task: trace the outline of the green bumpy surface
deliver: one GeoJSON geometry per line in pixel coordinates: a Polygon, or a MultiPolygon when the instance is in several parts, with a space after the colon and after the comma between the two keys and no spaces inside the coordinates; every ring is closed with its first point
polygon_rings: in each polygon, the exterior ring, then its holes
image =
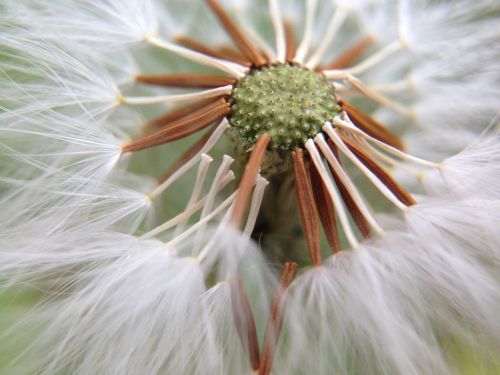
{"type": "Polygon", "coordinates": [[[271,136],[270,148],[277,150],[286,150],[304,146],[306,140],[313,137],[319,133],[324,123],[339,114],[340,108],[337,103],[333,86],[322,76],[314,72],[298,66],[284,64],[282,65],[270,66],[254,71],[240,80],[236,86],[230,99],[232,111],[229,120],[232,127],[240,137],[245,149],[251,149],[260,135],[265,132],[271,136]]]}

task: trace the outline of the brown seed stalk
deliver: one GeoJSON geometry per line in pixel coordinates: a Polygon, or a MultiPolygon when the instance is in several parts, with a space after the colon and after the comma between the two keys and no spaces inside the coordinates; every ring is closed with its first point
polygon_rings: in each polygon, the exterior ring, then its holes
{"type": "Polygon", "coordinates": [[[136,77],[136,81],[142,83],[171,87],[192,88],[215,88],[229,85],[233,85],[238,81],[234,78],[208,74],[192,73],[177,73],[175,74],[153,75],[139,75],[136,77]]]}
{"type": "Polygon", "coordinates": [[[341,135],[342,140],[353,153],[372,173],[374,173],[381,182],[403,203],[408,206],[416,205],[416,202],[412,195],[405,190],[390,174],[363,150],[343,135],[341,135]]]}
{"type": "Polygon", "coordinates": [[[384,126],[366,114],[356,107],[344,100],[339,100],[339,104],[347,113],[352,122],[363,131],[371,136],[400,150],[404,150],[404,144],[400,137],[399,137],[390,131],[384,126]]]}
{"type": "Polygon", "coordinates": [[[261,364],[258,375],[269,375],[271,370],[275,352],[279,338],[281,330],[286,302],[286,298],[287,290],[294,278],[298,265],[295,263],[289,263],[285,263],[279,286],[275,293],[272,301],[270,314],[267,322],[265,331],[261,359],[261,364]]]}
{"type": "Polygon", "coordinates": [[[170,142],[186,137],[200,130],[221,119],[230,113],[230,105],[223,97],[215,102],[208,105],[196,111],[189,115],[170,123],[164,128],[154,133],[131,142],[122,148],[122,152],[133,152],[145,149],[170,142]]]}
{"type": "Polygon", "coordinates": [[[190,115],[197,110],[209,104],[210,103],[214,103],[218,101],[220,97],[215,98],[199,100],[181,107],[173,109],[165,114],[150,121],[144,124],[142,128],[144,132],[148,132],[151,129],[157,128],[161,128],[170,124],[171,123],[189,115],[190,115]]]}
{"type": "Polygon", "coordinates": [[[305,164],[304,157],[304,153],[302,149],[297,149],[291,153],[294,167],[296,195],[300,213],[302,224],[306,239],[310,258],[312,263],[316,266],[321,265],[320,242],[320,231],[318,218],[318,214],[311,185],[305,164]]]}
{"type": "Polygon", "coordinates": [[[289,20],[285,20],[284,25],[285,36],[286,44],[286,61],[291,62],[293,62],[293,58],[295,57],[297,49],[297,42],[293,28],[293,23],[289,20]]]}
{"type": "Polygon", "coordinates": [[[245,58],[242,59],[233,57],[222,51],[213,49],[206,46],[206,45],[188,37],[182,36],[178,36],[175,40],[178,44],[200,53],[213,57],[237,63],[244,66],[250,66],[253,64],[245,58]]]}
{"type": "Polygon", "coordinates": [[[266,65],[268,62],[252,44],[241,30],[219,3],[217,0],[206,0],[208,5],[217,17],[228,34],[232,39],[237,47],[255,66],[260,67],[266,65]]]}
{"type": "Polygon", "coordinates": [[[338,233],[337,223],[335,216],[335,210],[327,189],[321,177],[313,163],[310,163],[309,174],[311,178],[311,183],[314,196],[315,202],[327,241],[333,254],[335,254],[341,250],[341,245],[338,233]]]}
{"type": "Polygon", "coordinates": [[[366,50],[373,42],[373,39],[370,37],[365,37],[361,39],[330,62],[324,65],[317,68],[317,71],[331,70],[338,69],[343,69],[347,68],[353,64],[366,50]]]}
{"type": "MultiPolygon", "coordinates": [[[[358,229],[362,236],[366,238],[370,237],[371,233],[371,227],[366,219],[351,196],[349,192],[335,171],[329,166],[330,171],[335,181],[337,187],[341,195],[346,207],[354,221],[358,229]]],[[[330,140],[328,140],[328,144],[339,163],[342,163],[336,145],[330,140]]]]}
{"type": "Polygon", "coordinates": [[[226,60],[237,62],[240,61],[241,66],[242,65],[247,66],[251,66],[251,62],[238,50],[230,46],[226,45],[222,45],[215,50],[222,56],[224,56],[225,61],[226,60]],[[241,62],[244,62],[243,65],[241,62]]]}
{"type": "Polygon", "coordinates": [[[231,217],[231,223],[236,226],[239,226],[243,215],[247,207],[251,192],[259,171],[260,166],[266,150],[266,148],[271,139],[269,135],[264,133],[258,139],[251,153],[244,172],[240,182],[237,196],[234,205],[231,217]]]}
{"type": "Polygon", "coordinates": [[[214,125],[203,137],[178,158],[160,178],[157,182],[160,184],[167,180],[171,176],[181,167],[188,161],[196,155],[202,148],[216,129],[218,125],[214,125]]]}
{"type": "Polygon", "coordinates": [[[245,287],[240,279],[234,279],[230,281],[231,301],[233,316],[237,331],[243,345],[248,354],[251,366],[254,371],[258,370],[260,366],[260,356],[259,347],[255,322],[250,305],[245,287]]]}

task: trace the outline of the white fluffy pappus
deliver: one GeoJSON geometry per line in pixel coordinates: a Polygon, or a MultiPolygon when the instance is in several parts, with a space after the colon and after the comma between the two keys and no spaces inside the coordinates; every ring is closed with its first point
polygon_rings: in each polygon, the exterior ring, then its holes
{"type": "Polygon", "coordinates": [[[275,373],[305,374],[309,373],[328,374],[333,372],[341,374],[434,374],[456,374],[457,364],[449,352],[443,350],[443,342],[452,337],[468,344],[492,364],[500,341],[500,328],[495,317],[499,307],[499,285],[498,272],[487,267],[460,248],[444,248],[437,244],[429,244],[423,233],[411,234],[394,232],[380,240],[366,244],[356,251],[339,253],[324,265],[305,271],[289,288],[286,315],[281,344],[282,356],[278,356],[275,373]]]}
{"type": "MultiPolygon", "coordinates": [[[[247,290],[252,302],[252,312],[257,321],[265,319],[269,306],[269,292],[273,290],[274,278],[258,250],[244,237],[230,228],[218,228],[215,233],[216,241],[209,250],[211,255],[204,258],[193,256],[193,241],[186,241],[173,247],[156,240],[142,240],[132,236],[109,232],[94,232],[88,229],[85,238],[80,230],[55,235],[27,251],[2,252],[3,289],[12,284],[43,291],[43,297],[38,305],[2,335],[0,341],[15,342],[24,340],[23,332],[40,332],[24,352],[14,358],[11,364],[15,370],[18,361],[31,364],[26,373],[50,374],[68,371],[77,374],[97,372],[135,374],[145,371],[150,374],[180,372],[212,374],[217,373],[249,373],[250,365],[232,322],[233,317],[230,286],[232,280],[238,278],[247,290]],[[218,265],[214,266],[213,259],[217,259],[218,265]],[[111,339],[113,348],[108,347],[111,339]]],[[[214,232],[209,230],[206,239],[213,240],[214,232]]]]}

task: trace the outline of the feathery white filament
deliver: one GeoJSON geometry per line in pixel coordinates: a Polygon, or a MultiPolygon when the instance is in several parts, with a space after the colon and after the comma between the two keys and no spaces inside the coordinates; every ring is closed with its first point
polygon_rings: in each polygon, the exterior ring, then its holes
{"type": "MultiPolygon", "coordinates": [[[[199,164],[196,178],[194,186],[190,197],[186,206],[185,211],[189,211],[189,210],[194,203],[197,202],[205,181],[209,166],[213,162],[213,158],[206,154],[201,154],[201,160],[199,164]]],[[[174,236],[182,232],[187,221],[187,217],[184,221],[179,223],[175,229],[174,236]]]]}
{"type": "Polygon", "coordinates": [[[253,193],[250,210],[248,216],[246,224],[243,232],[245,236],[250,237],[255,225],[262,201],[264,193],[266,186],[270,183],[266,179],[259,175],[258,174],[256,185],[253,193]]]}
{"type": "Polygon", "coordinates": [[[393,157],[385,154],[380,151],[368,143],[369,142],[358,134],[351,134],[356,141],[356,142],[362,146],[366,152],[376,159],[387,164],[391,166],[400,168],[412,174],[417,176],[421,175],[422,171],[420,169],[416,169],[402,162],[397,160],[393,157]]]}
{"type": "Polygon", "coordinates": [[[267,57],[272,61],[276,61],[276,53],[264,39],[255,31],[253,27],[248,24],[246,15],[243,8],[236,8],[235,13],[238,23],[247,36],[254,44],[258,49],[262,50],[267,57]]]}
{"type": "Polygon", "coordinates": [[[218,87],[219,88],[205,90],[198,92],[186,94],[170,95],[147,97],[126,97],[120,96],[118,100],[123,103],[131,105],[145,105],[161,103],[175,103],[185,101],[208,99],[210,98],[227,95],[231,94],[233,87],[230,85],[226,85],[228,86],[218,87]]]}
{"type": "Polygon", "coordinates": [[[366,139],[375,144],[386,151],[402,159],[430,168],[439,168],[441,165],[408,154],[373,137],[358,128],[349,120],[349,122],[343,120],[336,116],[333,120],[333,124],[354,133],[359,135],[366,139]]]}
{"type": "MultiPolygon", "coordinates": [[[[234,202],[238,193],[237,189],[227,200],[231,199],[231,205],[224,215],[220,221],[216,232],[209,241],[197,255],[197,258],[202,262],[207,257],[216,244],[220,239],[220,233],[225,230],[228,226],[229,219],[234,206],[234,202]]],[[[193,256],[196,256],[194,253],[193,256]]]]}
{"type": "Polygon", "coordinates": [[[397,112],[408,117],[413,118],[415,115],[414,111],[406,106],[400,104],[377,92],[374,90],[367,87],[360,79],[348,74],[345,80],[351,84],[355,88],[367,97],[380,104],[392,109],[397,112]]]}
{"type": "Polygon", "coordinates": [[[236,78],[240,78],[244,76],[247,70],[245,67],[219,59],[211,57],[184,47],[168,42],[155,36],[148,35],[144,38],[150,44],[172,52],[180,56],[203,65],[215,68],[225,72],[236,78]]]}
{"type": "Polygon", "coordinates": [[[397,81],[384,84],[374,84],[367,86],[372,90],[382,93],[397,93],[409,90],[413,88],[413,82],[409,79],[403,79],[397,81]]]}
{"type": "Polygon", "coordinates": [[[310,48],[313,28],[314,19],[317,7],[318,0],[306,0],[306,17],[303,36],[301,42],[298,47],[294,60],[299,63],[302,64],[310,48]]]}
{"type": "MultiPolygon", "coordinates": [[[[185,223],[189,218],[192,215],[197,211],[203,207],[208,198],[208,194],[185,210],[180,214],[173,218],[167,221],[148,232],[144,234],[139,237],[141,239],[148,239],[173,227],[177,225],[181,228],[178,232],[182,232],[185,223]]],[[[218,183],[217,193],[221,191],[229,182],[233,181],[235,177],[233,172],[229,171],[223,179],[218,183]]],[[[176,227],[176,233],[174,233],[174,237],[178,235],[176,227]]]]}
{"type": "Polygon", "coordinates": [[[234,200],[236,196],[237,191],[236,191],[227,198],[218,206],[212,211],[203,218],[198,221],[192,226],[188,229],[165,244],[168,247],[173,246],[173,247],[186,239],[191,235],[196,232],[201,228],[205,227],[208,222],[222,212],[228,207],[229,207],[234,200]]]}
{"type": "Polygon", "coordinates": [[[387,45],[383,48],[378,51],[358,64],[350,68],[343,70],[353,75],[356,75],[364,73],[392,55],[393,54],[401,50],[403,46],[400,40],[397,40],[387,45]]]}
{"type": "Polygon", "coordinates": [[[321,159],[321,157],[312,139],[309,139],[305,144],[306,149],[308,150],[311,158],[327,189],[331,198],[349,243],[353,249],[357,248],[359,244],[353,232],[339,194],[335,188],[321,159]]]}
{"type": "Polygon", "coordinates": [[[323,134],[319,133],[314,139],[318,145],[328,162],[336,173],[365,218],[376,232],[381,235],[385,233],[385,232],[378,224],[355,186],[327,144],[324,139],[323,134]]]}
{"type": "Polygon", "coordinates": [[[338,7],[334,15],[332,20],[329,24],[327,31],[323,37],[319,46],[309,60],[307,62],[305,66],[312,70],[316,68],[319,64],[330,44],[345,20],[347,13],[345,9],[338,7]]]}
{"type": "Polygon", "coordinates": [[[400,201],[378,178],[378,177],[369,170],[348,148],[344,143],[337,133],[337,131],[332,128],[331,124],[328,122],[323,126],[323,130],[327,133],[330,138],[335,144],[351,161],[370,180],[384,196],[400,209],[403,211],[407,211],[407,206],[400,201]]]}
{"type": "Polygon", "coordinates": [[[277,0],[269,0],[269,7],[271,20],[274,28],[276,41],[276,45],[277,57],[278,62],[284,63],[286,56],[286,41],[285,37],[284,24],[277,0]]]}
{"type": "MultiPolygon", "coordinates": [[[[220,182],[223,178],[228,172],[230,167],[234,160],[233,158],[227,155],[223,155],[223,160],[221,164],[218,169],[212,185],[210,188],[207,199],[200,216],[200,220],[204,219],[212,210],[215,200],[216,195],[220,182]]],[[[201,227],[197,232],[195,241],[193,246],[194,252],[197,252],[201,244],[202,240],[205,235],[205,227],[201,227]]]]}
{"type": "Polygon", "coordinates": [[[181,176],[193,167],[197,162],[202,154],[208,152],[217,142],[223,135],[224,133],[230,126],[227,119],[223,119],[216,129],[199,152],[189,160],[180,168],[161,184],[148,196],[153,199],[159,195],[181,176]]]}

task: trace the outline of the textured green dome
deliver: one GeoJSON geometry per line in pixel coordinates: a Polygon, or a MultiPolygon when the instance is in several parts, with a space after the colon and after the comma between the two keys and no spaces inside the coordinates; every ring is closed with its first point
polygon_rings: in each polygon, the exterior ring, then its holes
{"type": "Polygon", "coordinates": [[[270,148],[275,149],[293,149],[299,147],[303,147],[306,140],[313,137],[320,132],[324,122],[330,120],[338,114],[340,110],[335,98],[333,86],[322,76],[314,72],[298,66],[288,65],[268,66],[254,71],[240,80],[236,86],[230,99],[232,111],[229,119],[234,131],[241,139],[244,148],[249,149],[253,146],[260,135],[265,132],[271,136],[270,148]]]}

